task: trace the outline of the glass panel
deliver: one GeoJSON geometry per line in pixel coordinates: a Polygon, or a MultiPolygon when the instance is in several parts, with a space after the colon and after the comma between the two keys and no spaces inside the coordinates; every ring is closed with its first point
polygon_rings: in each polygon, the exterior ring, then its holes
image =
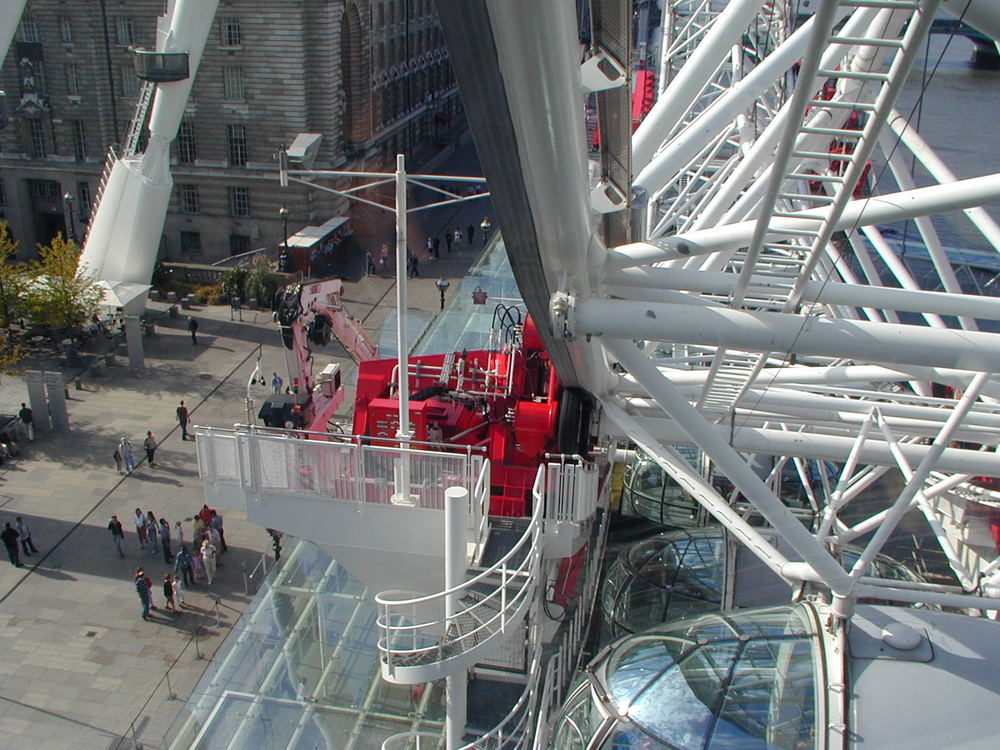
{"type": "Polygon", "coordinates": [[[714,716],[720,693],[740,646],[737,641],[699,648],[676,667],[667,670],[633,701],[628,710],[628,717],[652,736],[679,748],[700,750],[714,723],[714,716]]]}

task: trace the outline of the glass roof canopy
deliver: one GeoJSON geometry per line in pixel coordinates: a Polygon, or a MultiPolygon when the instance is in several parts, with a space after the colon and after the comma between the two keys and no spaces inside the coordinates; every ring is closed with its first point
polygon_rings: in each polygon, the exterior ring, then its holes
{"type": "Polygon", "coordinates": [[[443,684],[421,691],[385,682],[380,677],[376,645],[378,635],[373,595],[337,562],[311,543],[293,540],[211,664],[174,727],[169,747],[200,749],[238,747],[267,748],[374,748],[393,735],[409,731],[442,734],[444,722],[443,684]]]}

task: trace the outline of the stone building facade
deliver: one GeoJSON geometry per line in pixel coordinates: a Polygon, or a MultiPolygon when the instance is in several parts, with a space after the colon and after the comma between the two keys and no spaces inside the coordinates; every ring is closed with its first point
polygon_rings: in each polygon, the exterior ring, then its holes
{"type": "MultiPolygon", "coordinates": [[[[395,153],[406,153],[412,170],[457,138],[462,108],[432,0],[221,0],[180,130],[172,148],[173,197],[163,231],[161,258],[207,262],[258,247],[278,245],[284,235],[280,207],[286,206],[289,233],[339,215],[351,215],[357,232],[380,232],[391,221],[332,194],[299,186],[279,187],[276,154],[300,132],[323,135],[315,169],[393,171],[395,153]]],[[[156,15],[163,12],[164,0],[31,0],[0,72],[0,86],[6,93],[6,127],[0,131],[0,211],[25,251],[61,232],[82,239],[98,192],[108,146],[123,142],[142,85],[133,71],[131,47],[155,48],[156,15]]]]}

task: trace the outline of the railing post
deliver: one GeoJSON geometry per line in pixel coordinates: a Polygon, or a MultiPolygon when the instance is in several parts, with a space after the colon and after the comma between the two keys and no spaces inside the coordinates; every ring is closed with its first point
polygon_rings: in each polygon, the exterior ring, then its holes
{"type": "MultiPolygon", "coordinates": [[[[469,491],[464,487],[449,487],[445,491],[445,589],[450,590],[460,585],[466,577],[466,550],[465,517],[469,500],[469,491]]],[[[465,670],[459,670],[458,674],[448,675],[447,682],[446,746],[450,750],[461,747],[467,719],[467,674],[465,670]]],[[[445,599],[445,637],[448,632],[452,616],[461,609],[461,594],[449,593],[445,599]]]]}

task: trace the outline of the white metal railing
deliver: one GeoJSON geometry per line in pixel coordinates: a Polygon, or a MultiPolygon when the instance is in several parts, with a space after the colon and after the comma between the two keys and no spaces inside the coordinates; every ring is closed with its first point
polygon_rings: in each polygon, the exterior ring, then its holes
{"type": "Polygon", "coordinates": [[[555,461],[550,460],[546,465],[546,501],[545,520],[552,521],[578,523],[591,517],[596,507],[599,477],[597,468],[579,456],[547,456],[546,459],[559,459],[555,461]]]}
{"type": "Polygon", "coordinates": [[[445,747],[445,738],[443,734],[436,734],[424,732],[410,732],[394,735],[384,740],[381,746],[381,750],[440,750],[445,747]]]}
{"type": "Polygon", "coordinates": [[[459,585],[430,595],[413,597],[412,592],[386,590],[375,597],[378,614],[377,622],[380,632],[378,647],[382,659],[391,674],[396,667],[430,663],[463,653],[497,633],[506,633],[509,625],[523,615],[534,594],[537,583],[541,553],[541,534],[544,503],[544,466],[539,466],[533,488],[533,512],[528,526],[516,544],[499,560],[490,567],[459,585]],[[467,603],[457,612],[447,613],[446,600],[467,603]],[[476,623],[472,628],[462,628],[461,623],[476,623]],[[524,554],[520,563],[514,562],[524,554]]]}
{"type": "Polygon", "coordinates": [[[475,540],[476,551],[474,557],[477,562],[485,546],[489,531],[489,509],[491,485],[490,480],[491,461],[486,458],[483,462],[471,496],[469,514],[471,538],[475,540]]]}
{"type": "MultiPolygon", "coordinates": [[[[533,707],[534,732],[533,739],[536,747],[543,747],[547,741],[549,723],[554,712],[560,709],[577,670],[584,643],[588,637],[588,628],[592,611],[589,604],[595,601],[598,586],[600,582],[598,573],[602,561],[608,526],[608,517],[606,513],[595,536],[596,551],[590,557],[587,568],[580,577],[585,583],[580,595],[580,604],[572,615],[568,628],[564,633],[557,649],[545,665],[545,676],[533,707]]],[[[602,505],[607,508],[610,491],[612,466],[609,462],[605,470],[602,493],[602,505]]]]}
{"type": "MultiPolygon", "coordinates": [[[[310,434],[307,440],[301,431],[269,431],[244,426],[232,430],[196,427],[199,470],[208,490],[213,484],[235,485],[252,494],[270,491],[293,491],[299,495],[315,495],[347,501],[387,504],[393,501],[398,464],[402,461],[409,462],[410,496],[416,496],[416,507],[441,510],[444,506],[444,490],[452,486],[463,486],[484,507],[488,501],[489,475],[482,472],[483,456],[470,450],[460,453],[444,450],[426,450],[364,444],[361,438],[323,433],[310,434]]],[[[478,517],[474,522],[477,531],[482,522],[478,517]]]]}

